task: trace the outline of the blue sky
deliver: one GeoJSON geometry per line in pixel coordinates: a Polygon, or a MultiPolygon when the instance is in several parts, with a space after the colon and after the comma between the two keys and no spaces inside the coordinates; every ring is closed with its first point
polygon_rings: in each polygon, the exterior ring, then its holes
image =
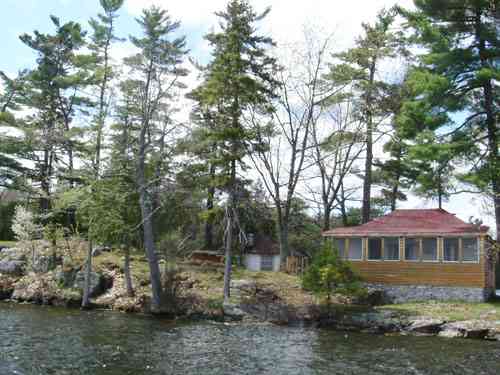
{"type": "MultiPolygon", "coordinates": [[[[85,30],[89,30],[88,21],[91,17],[95,17],[100,10],[99,0],[3,0],[3,10],[0,14],[0,26],[2,33],[2,53],[0,61],[0,70],[13,74],[21,69],[30,67],[34,65],[35,54],[19,40],[19,36],[24,33],[32,33],[35,29],[41,32],[52,33],[54,28],[48,16],[54,15],[60,18],[62,22],[73,21],[79,22],[85,30]]],[[[120,37],[125,38],[132,34],[136,35],[141,31],[135,20],[138,12],[130,11],[127,4],[121,11],[117,24],[117,33],[120,37]]],[[[191,50],[200,43],[206,28],[202,25],[198,27],[191,25],[182,25],[182,34],[189,34],[188,46],[191,50]]]]}

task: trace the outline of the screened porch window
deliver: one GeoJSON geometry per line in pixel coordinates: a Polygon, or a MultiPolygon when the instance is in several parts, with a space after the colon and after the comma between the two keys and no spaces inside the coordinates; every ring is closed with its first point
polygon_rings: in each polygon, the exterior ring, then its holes
{"type": "Polygon", "coordinates": [[[334,247],[338,252],[341,258],[345,258],[345,239],[341,238],[335,238],[334,241],[334,247]]]}
{"type": "Polygon", "coordinates": [[[350,260],[362,260],[363,256],[363,252],[362,239],[360,238],[351,238],[349,239],[348,258],[350,260]]]}
{"type": "Polygon", "coordinates": [[[463,238],[462,241],[463,257],[463,261],[468,262],[477,262],[479,259],[479,253],[478,242],[477,238],[463,238]]]}
{"type": "Polygon", "coordinates": [[[415,238],[406,238],[405,241],[405,260],[413,261],[417,261],[419,258],[419,240],[415,238]]]}
{"type": "Polygon", "coordinates": [[[422,260],[427,261],[437,261],[438,259],[437,244],[437,238],[426,238],[422,239],[422,260]]]}
{"type": "Polygon", "coordinates": [[[459,239],[457,238],[444,238],[443,241],[443,257],[444,261],[451,262],[458,262],[459,260],[459,239]]]}
{"type": "Polygon", "coordinates": [[[380,238],[370,238],[368,241],[368,260],[381,260],[382,258],[382,242],[380,238]]]}
{"type": "Polygon", "coordinates": [[[384,259],[389,260],[399,260],[399,238],[395,237],[391,237],[389,238],[384,238],[384,259]]]}

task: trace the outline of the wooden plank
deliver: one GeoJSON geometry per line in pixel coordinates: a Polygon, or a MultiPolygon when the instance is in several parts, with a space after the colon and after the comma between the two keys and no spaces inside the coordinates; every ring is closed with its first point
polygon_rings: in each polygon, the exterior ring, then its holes
{"type": "Polygon", "coordinates": [[[447,263],[442,263],[383,261],[363,261],[355,262],[351,262],[353,267],[360,275],[364,281],[377,283],[429,285],[466,286],[485,287],[485,270],[481,264],[447,263]]]}

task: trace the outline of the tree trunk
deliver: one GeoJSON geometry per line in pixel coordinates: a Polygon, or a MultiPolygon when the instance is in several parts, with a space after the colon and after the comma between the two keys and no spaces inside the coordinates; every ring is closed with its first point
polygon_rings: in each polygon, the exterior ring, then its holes
{"type": "Polygon", "coordinates": [[[289,229],[288,220],[285,218],[279,218],[278,221],[279,240],[280,252],[280,258],[281,268],[283,269],[286,264],[286,260],[289,255],[289,229]]]}
{"type": "Polygon", "coordinates": [[[224,298],[224,302],[228,302],[230,295],[231,272],[232,270],[232,247],[233,217],[233,213],[231,212],[232,208],[228,206],[227,223],[226,231],[225,252],[225,259],[224,282],[224,289],[223,294],[224,298]]]}
{"type": "Polygon", "coordinates": [[[371,124],[368,124],[367,131],[366,150],[365,171],[363,183],[363,195],[362,218],[362,223],[366,223],[370,220],[371,202],[371,192],[372,170],[373,155],[372,144],[372,133],[371,124]]]}
{"type": "MultiPolygon", "coordinates": [[[[205,248],[208,250],[214,250],[213,233],[213,220],[210,214],[206,221],[205,226],[205,248]]],[[[208,189],[207,196],[206,210],[211,211],[214,207],[215,188],[213,185],[213,180],[215,173],[215,168],[212,164],[210,167],[210,185],[208,189]]]]}
{"type": "Polygon", "coordinates": [[[130,248],[127,243],[126,245],[125,243],[124,250],[124,268],[125,284],[127,292],[127,296],[132,297],[134,297],[135,293],[133,287],[130,268],[130,248]]]}
{"type": "Polygon", "coordinates": [[[152,296],[151,311],[154,313],[161,313],[161,298],[162,294],[161,275],[156,252],[154,240],[152,202],[147,190],[147,183],[145,175],[145,133],[148,126],[144,125],[140,137],[140,144],[139,159],[137,169],[137,174],[143,231],[144,246],[149,265],[152,296]]]}
{"type": "Polygon", "coordinates": [[[325,231],[330,230],[331,226],[331,207],[328,206],[330,205],[324,205],[324,211],[323,226],[323,230],[325,231]]]}
{"type": "Polygon", "coordinates": [[[89,308],[90,304],[90,293],[91,283],[92,261],[92,247],[93,247],[91,238],[89,239],[88,244],[87,256],[85,268],[85,273],[84,286],[82,302],[81,307],[85,309],[89,308]]]}
{"type": "MultiPolygon", "coordinates": [[[[161,297],[162,293],[161,276],[160,270],[155,247],[154,238],[152,214],[152,206],[151,199],[148,195],[144,178],[142,178],[140,184],[140,202],[143,228],[144,246],[150,271],[150,277],[152,293],[152,298],[151,311],[154,313],[161,313],[161,297]]],[[[140,168],[140,174],[144,175],[144,169],[140,168]]]]}
{"type": "Polygon", "coordinates": [[[366,148],[365,171],[363,183],[362,223],[366,223],[370,220],[371,204],[372,167],[373,161],[373,128],[372,97],[371,91],[375,77],[376,63],[376,59],[374,59],[370,68],[369,85],[366,103],[366,148]]]}
{"type": "Polygon", "coordinates": [[[223,297],[224,295],[224,302],[228,302],[230,295],[231,272],[232,270],[232,245],[233,223],[233,217],[236,212],[236,164],[235,160],[231,160],[231,180],[230,184],[231,188],[226,217],[227,217],[226,237],[225,246],[225,261],[224,284],[223,297]]]}

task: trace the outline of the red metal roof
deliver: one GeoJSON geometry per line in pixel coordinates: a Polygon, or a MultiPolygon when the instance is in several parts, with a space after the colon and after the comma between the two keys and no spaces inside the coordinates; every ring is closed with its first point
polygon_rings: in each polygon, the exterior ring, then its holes
{"type": "Polygon", "coordinates": [[[453,214],[441,209],[400,209],[381,217],[373,219],[369,222],[362,225],[350,227],[341,227],[331,230],[323,232],[323,236],[359,236],[382,235],[441,235],[465,233],[466,234],[482,233],[487,232],[489,228],[486,226],[478,226],[470,223],[466,223],[458,218],[453,214]]]}

